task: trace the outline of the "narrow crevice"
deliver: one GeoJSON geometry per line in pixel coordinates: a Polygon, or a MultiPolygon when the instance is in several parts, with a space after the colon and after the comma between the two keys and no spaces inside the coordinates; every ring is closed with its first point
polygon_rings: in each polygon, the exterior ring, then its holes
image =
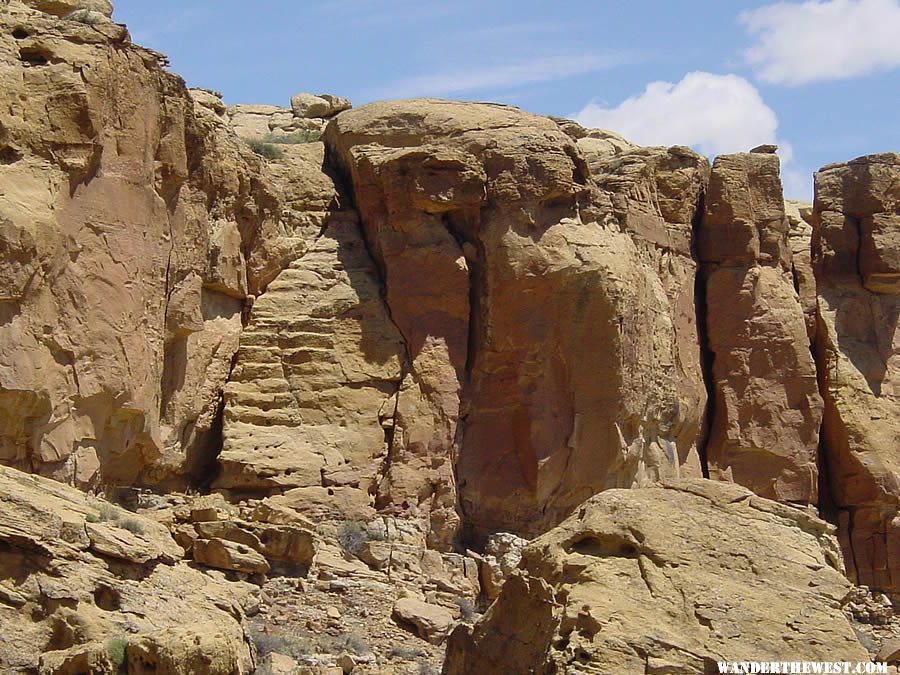
{"type": "Polygon", "coordinates": [[[396,384],[396,389],[392,396],[396,397],[390,428],[385,430],[386,455],[379,472],[379,484],[388,476],[395,453],[396,434],[399,422],[400,394],[404,380],[412,373],[412,357],[408,339],[394,319],[388,297],[387,273],[381,260],[375,254],[363,223],[363,216],[357,205],[352,177],[344,172],[344,168],[337,155],[337,150],[328,143],[327,137],[323,137],[325,148],[325,157],[321,170],[333,180],[338,190],[340,205],[343,210],[355,210],[358,216],[356,225],[362,245],[372,263],[381,300],[387,319],[396,329],[401,341],[403,356],[400,366],[400,376],[396,384]]]}
{"type": "Polygon", "coordinates": [[[697,448],[703,477],[709,479],[708,445],[716,412],[716,392],[713,372],[714,354],[709,346],[708,323],[709,310],[707,300],[707,286],[709,271],[708,265],[701,261],[697,245],[705,207],[705,194],[700,193],[692,226],[692,257],[697,265],[695,276],[694,301],[701,371],[707,395],[707,400],[704,418],[698,431],[697,448]]]}

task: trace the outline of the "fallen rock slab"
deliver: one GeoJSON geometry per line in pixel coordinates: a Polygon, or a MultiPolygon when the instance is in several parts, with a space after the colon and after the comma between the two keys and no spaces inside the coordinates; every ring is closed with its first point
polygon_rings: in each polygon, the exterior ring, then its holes
{"type": "Polygon", "coordinates": [[[254,574],[266,574],[270,568],[269,564],[263,556],[248,545],[228,540],[215,538],[207,540],[199,539],[194,542],[193,549],[194,560],[202,564],[219,569],[254,574]]]}
{"type": "Polygon", "coordinates": [[[735,484],[686,479],[660,487],[606,491],[586,501],[571,517],[524,548],[522,567],[505,584],[499,597],[474,628],[461,625],[450,636],[444,674],[529,672],[656,673],[715,673],[715,661],[869,661],[868,654],[856,638],[840,604],[851,587],[841,573],[840,555],[832,526],[797,509],[766,500],[735,484]]]}
{"type": "Polygon", "coordinates": [[[454,622],[451,613],[444,608],[413,598],[401,598],[394,605],[392,614],[395,620],[413,626],[418,635],[432,644],[440,644],[444,642],[454,622]]]}

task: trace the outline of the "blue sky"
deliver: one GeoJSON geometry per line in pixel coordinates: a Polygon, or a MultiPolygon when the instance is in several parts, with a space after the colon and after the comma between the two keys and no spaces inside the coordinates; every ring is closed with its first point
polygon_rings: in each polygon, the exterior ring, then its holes
{"type": "Polygon", "coordinates": [[[811,198],[811,172],[822,165],[874,152],[900,150],[900,0],[814,0],[799,2],[664,0],[480,0],[298,0],[116,0],[115,20],[128,24],[135,41],[168,54],[173,68],[192,85],[219,90],[228,103],[268,103],[287,106],[291,95],[301,91],[344,95],[358,105],[378,99],[423,96],[507,102],[537,113],[574,117],[587,126],[610,128],[641,144],[688,144],[711,156],[769,142],[779,143],[787,197],[811,198]]]}

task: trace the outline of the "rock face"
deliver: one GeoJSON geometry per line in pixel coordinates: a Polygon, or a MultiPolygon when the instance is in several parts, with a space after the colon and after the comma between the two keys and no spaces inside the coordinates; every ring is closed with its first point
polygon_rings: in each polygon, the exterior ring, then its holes
{"type": "Polygon", "coordinates": [[[818,289],[818,322],[816,348],[825,399],[823,438],[832,497],[839,513],[849,573],[862,584],[900,594],[900,360],[900,330],[897,323],[900,308],[897,281],[900,270],[900,193],[898,189],[900,154],[866,156],[844,164],[829,165],[816,174],[816,197],[813,221],[813,261],[818,289]]]}
{"type": "Polygon", "coordinates": [[[840,553],[830,525],[797,510],[759,497],[744,488],[726,483],[694,480],[670,483],[662,487],[607,491],[589,499],[571,518],[525,547],[522,568],[507,581],[497,601],[473,628],[461,626],[450,636],[444,674],[515,672],[652,673],[717,673],[716,661],[869,660],[839,607],[850,586],[841,573],[840,553]]]}
{"type": "Polygon", "coordinates": [[[124,511],[56,482],[0,466],[0,620],[5,634],[0,646],[0,668],[3,672],[116,673],[123,664],[129,672],[177,674],[195,672],[228,674],[252,672],[253,661],[241,627],[241,600],[248,590],[241,584],[221,582],[180,562],[183,552],[160,523],[124,511]]]}
{"type": "MultiPolygon", "coordinates": [[[[896,392],[900,282],[900,155],[876,155],[819,171],[815,206],[784,202],[773,146],[717,158],[714,165],[685,147],[641,148],[611,133],[501,105],[424,100],[377,103],[356,109],[334,94],[297,94],[288,106],[226,105],[217,92],[186,88],[156,52],[134,46],[106,0],[0,0],[0,465],[0,506],[13,515],[0,520],[0,617],[14,621],[11,646],[0,646],[0,663],[53,672],[114,671],[119,653],[97,636],[127,635],[125,655],[135,670],[241,672],[253,665],[240,630],[241,608],[221,599],[267,577],[314,576],[322,594],[359,582],[406,585],[417,600],[398,604],[397,617],[437,644],[456,620],[472,620],[474,596],[498,599],[490,618],[468,637],[460,632],[450,669],[503,652],[507,621],[528,616],[533,662],[559,668],[584,654],[602,669],[694,672],[719,656],[743,656],[752,640],[779,656],[783,636],[818,657],[817,643],[845,644],[830,540],[822,524],[759,498],[819,508],[838,523],[850,575],[874,589],[900,594],[900,408],[896,392]],[[15,469],[140,502],[172,532],[15,469]],[[157,617],[186,615],[195,590],[203,595],[196,632],[157,617]],[[705,474],[724,483],[643,488],[705,474]],[[776,604],[774,616],[756,616],[748,597],[776,604]],[[524,538],[541,535],[570,518],[527,550],[517,574],[524,538]],[[638,638],[642,625],[660,626],[649,638],[638,638]],[[177,496],[190,487],[213,495],[177,496]],[[814,610],[799,616],[802,596],[814,610]]],[[[399,591],[378,611],[387,621],[399,591]]]]}
{"type": "Polygon", "coordinates": [[[785,211],[789,225],[789,242],[792,254],[792,271],[795,285],[803,311],[810,343],[815,340],[816,326],[817,298],[816,281],[812,266],[811,251],[813,205],[810,203],[787,200],[785,204],[785,211]]]}
{"type": "Polygon", "coordinates": [[[816,504],[818,488],[817,456],[823,407],[808,339],[806,319],[793,282],[792,254],[788,238],[789,222],[785,215],[778,160],[775,154],[748,153],[718,157],[713,165],[698,240],[699,255],[704,264],[707,342],[712,358],[712,374],[715,390],[707,455],[710,476],[743,484],[765,497],[804,504],[816,504]]]}
{"type": "Polygon", "coordinates": [[[221,469],[214,485],[233,491],[271,491],[275,489],[334,486],[359,488],[366,493],[373,491],[387,451],[386,438],[392,427],[403,351],[401,338],[381,297],[377,271],[368,254],[354,213],[309,213],[324,226],[324,232],[269,283],[252,308],[226,392],[224,443],[219,459],[221,469]]]}
{"type": "MultiPolygon", "coordinates": [[[[221,395],[238,342],[246,285],[243,252],[263,219],[260,159],[239,146],[213,111],[193,102],[180,80],[162,70],[157,54],[131,45],[123,27],[110,23],[91,25],[44,14],[13,1],[0,14],[2,65],[0,91],[0,247],[4,260],[0,298],[0,462],[84,485],[184,484],[192,474],[207,472],[221,395]]],[[[57,9],[67,3],[31,3],[57,9]]]]}
{"type": "Polygon", "coordinates": [[[289,143],[302,143],[319,137],[329,118],[352,107],[348,99],[328,94],[313,95],[302,93],[291,98],[291,109],[268,105],[239,104],[226,109],[226,113],[231,127],[240,138],[289,143]]]}
{"type": "Polygon", "coordinates": [[[597,187],[574,140],[556,122],[504,106],[423,100],[370,105],[341,114],[326,129],[325,142],[352,186],[368,245],[384,277],[387,307],[404,340],[406,353],[386,474],[378,490],[378,506],[408,508],[412,498],[431,510],[433,541],[447,543],[457,531],[455,467],[462,515],[475,535],[501,529],[535,534],[556,522],[590,494],[607,487],[635,485],[690,468],[699,473],[696,443],[704,397],[694,321],[690,227],[707,168],[704,161],[686,149],[645,151],[606,171],[627,173],[618,183],[608,175],[609,188],[597,187]],[[671,278],[659,269],[670,264],[682,278],[671,278]],[[657,205],[649,195],[657,187],[662,194],[657,205]]]}

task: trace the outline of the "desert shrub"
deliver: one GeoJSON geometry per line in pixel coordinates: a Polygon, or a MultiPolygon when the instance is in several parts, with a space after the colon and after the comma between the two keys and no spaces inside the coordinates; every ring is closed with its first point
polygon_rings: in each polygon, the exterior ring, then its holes
{"type": "Polygon", "coordinates": [[[78,9],[67,14],[64,18],[68,20],[88,25],[97,25],[105,22],[106,18],[104,15],[98,12],[85,9],[78,9]]]}
{"type": "Polygon", "coordinates": [[[91,523],[96,523],[100,522],[100,518],[99,515],[95,514],[87,514],[85,517],[86,522],[91,523]]]}
{"type": "Polygon", "coordinates": [[[105,646],[110,659],[115,667],[120,668],[125,662],[127,646],[127,641],[123,638],[111,638],[106,641],[105,646]]]}
{"type": "Polygon", "coordinates": [[[247,143],[255,153],[267,159],[280,159],[284,157],[283,152],[273,144],[260,140],[251,140],[247,143]]]}
{"type": "Polygon", "coordinates": [[[122,528],[127,530],[135,534],[144,534],[144,525],[138,520],[134,518],[128,518],[118,522],[117,525],[122,528]]]}
{"type": "Polygon", "coordinates": [[[99,508],[99,520],[102,522],[108,522],[117,521],[121,515],[119,509],[109,504],[102,504],[99,508]]]}
{"type": "Polygon", "coordinates": [[[272,652],[286,655],[297,660],[316,652],[316,643],[308,637],[300,635],[291,635],[284,633],[267,633],[257,632],[250,635],[257,649],[260,658],[272,652]]]}
{"type": "Polygon", "coordinates": [[[343,521],[338,527],[335,536],[339,544],[344,550],[352,555],[357,555],[362,549],[365,544],[371,541],[384,541],[384,534],[379,530],[374,528],[363,522],[357,521],[343,521]]]}
{"type": "Polygon", "coordinates": [[[358,656],[362,656],[372,652],[363,637],[355,633],[348,633],[338,638],[332,647],[332,653],[345,652],[358,656]]]}
{"type": "Polygon", "coordinates": [[[426,655],[425,651],[420,647],[400,645],[393,645],[388,654],[388,658],[393,659],[399,659],[407,661],[414,661],[426,655]]]}
{"type": "Polygon", "coordinates": [[[321,137],[321,133],[317,131],[303,129],[287,134],[271,133],[264,137],[263,142],[274,144],[304,144],[319,141],[321,137]]]}

